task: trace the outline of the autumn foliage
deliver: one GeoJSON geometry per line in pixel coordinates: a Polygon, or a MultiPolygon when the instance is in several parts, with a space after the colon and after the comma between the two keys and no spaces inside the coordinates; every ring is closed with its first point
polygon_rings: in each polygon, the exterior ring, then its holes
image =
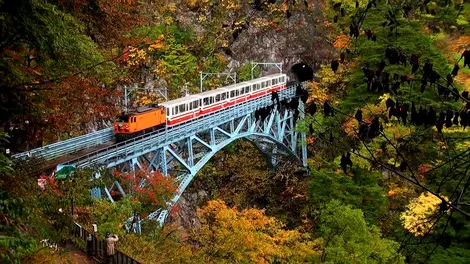
{"type": "Polygon", "coordinates": [[[140,169],[130,173],[126,173],[114,172],[114,174],[128,190],[131,194],[133,198],[145,204],[166,208],[166,202],[170,200],[176,192],[177,188],[176,184],[173,178],[169,176],[167,177],[158,171],[148,172],[144,169],[140,169]]]}
{"type": "Polygon", "coordinates": [[[434,220],[439,209],[439,205],[443,202],[439,198],[429,192],[421,193],[421,195],[417,198],[413,199],[408,206],[408,210],[402,213],[401,218],[404,228],[408,231],[416,236],[423,236],[431,231],[435,221],[434,220]]]}
{"type": "Polygon", "coordinates": [[[253,263],[271,263],[276,261],[294,263],[309,261],[319,253],[314,249],[319,246],[319,243],[313,241],[308,234],[304,234],[296,230],[286,230],[283,224],[274,218],[265,215],[264,210],[252,209],[240,210],[237,208],[230,208],[223,202],[219,200],[214,201],[209,201],[206,206],[198,210],[197,214],[201,222],[201,228],[195,231],[191,234],[190,239],[199,245],[196,249],[195,255],[202,259],[206,259],[209,257],[212,262],[217,263],[234,263],[238,262],[253,263]]]}

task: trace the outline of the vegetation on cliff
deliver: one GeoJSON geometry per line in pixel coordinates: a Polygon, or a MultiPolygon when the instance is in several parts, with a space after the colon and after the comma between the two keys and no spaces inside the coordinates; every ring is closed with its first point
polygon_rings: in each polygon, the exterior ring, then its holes
{"type": "MultiPolygon", "coordinates": [[[[268,170],[263,156],[247,142],[235,142],[217,155],[200,171],[184,195],[185,201],[198,209],[191,213],[182,203],[170,208],[170,222],[162,228],[145,220],[141,236],[125,232],[123,222],[138,210],[144,217],[175,193],[175,181],[156,172],[137,172],[137,177],[124,173],[103,173],[100,180],[90,181],[92,170],[78,171],[73,179],[62,181],[45,176],[39,178],[44,188],[38,187],[37,169],[29,163],[16,163],[0,152],[0,251],[2,261],[21,262],[52,258],[58,254],[40,245],[41,238],[59,242],[68,240],[71,220],[79,221],[89,228],[93,222],[98,224],[100,237],[108,230],[120,235],[119,249],[145,263],[201,262],[218,263],[248,262],[381,263],[466,263],[470,257],[469,233],[470,133],[468,129],[470,80],[470,5],[459,0],[441,1],[350,0],[342,1],[238,1],[234,0],[136,1],[78,0],[74,1],[0,0],[0,67],[1,71],[0,124],[6,133],[0,133],[0,140],[14,150],[23,150],[88,132],[92,128],[104,127],[122,108],[122,86],[168,88],[169,98],[177,98],[185,82],[191,92],[198,92],[199,72],[236,71],[240,80],[251,78],[249,59],[266,59],[259,39],[279,57],[297,58],[316,70],[315,79],[306,84],[310,91],[305,120],[299,121],[296,129],[308,134],[309,176],[305,178],[294,161],[285,159],[276,171],[268,170]],[[91,199],[89,189],[119,180],[133,195],[113,203],[91,199]],[[139,183],[145,177],[151,183],[143,189],[139,183]],[[72,207],[76,216],[71,218],[72,207]]],[[[163,100],[154,88],[131,94],[131,104],[135,106],[163,100]]],[[[223,85],[224,79],[209,79],[202,84],[208,89],[223,85]]]]}

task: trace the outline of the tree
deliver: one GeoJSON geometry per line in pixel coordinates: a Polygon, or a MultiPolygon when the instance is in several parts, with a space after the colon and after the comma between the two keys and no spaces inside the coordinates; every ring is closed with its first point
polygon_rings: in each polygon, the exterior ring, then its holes
{"type": "Polygon", "coordinates": [[[397,252],[399,245],[396,241],[381,238],[380,230],[375,226],[367,226],[362,211],[358,209],[353,209],[349,206],[342,205],[338,200],[332,200],[321,213],[318,224],[320,229],[318,233],[323,238],[323,242],[322,246],[323,250],[321,261],[329,263],[404,263],[404,258],[397,252]]]}
{"type": "Polygon", "coordinates": [[[349,205],[360,209],[364,212],[367,223],[374,223],[384,215],[387,209],[387,200],[384,194],[383,188],[378,185],[379,174],[358,170],[353,171],[352,178],[342,173],[329,172],[325,170],[316,171],[315,169],[311,171],[312,180],[310,181],[309,192],[309,197],[310,205],[321,213],[326,204],[333,199],[341,201],[345,205],[349,205]]]}
{"type": "Polygon", "coordinates": [[[128,173],[120,173],[116,171],[114,174],[121,182],[123,187],[127,188],[127,192],[131,195],[133,199],[138,201],[143,204],[166,208],[166,202],[170,200],[175,194],[177,190],[177,186],[173,177],[165,176],[159,171],[148,172],[145,168],[128,173]]]}
{"type": "Polygon", "coordinates": [[[402,213],[401,218],[404,228],[416,236],[423,236],[432,230],[435,224],[434,217],[439,211],[439,207],[442,202],[439,198],[427,192],[423,192],[419,197],[412,200],[408,206],[408,210],[402,213]]]}
{"type": "Polygon", "coordinates": [[[0,86],[2,92],[0,114],[0,124],[10,131],[12,148],[16,148],[26,142],[34,146],[42,145],[43,139],[52,140],[70,132],[80,133],[91,119],[106,119],[116,114],[114,108],[116,95],[113,90],[106,87],[112,82],[114,64],[105,59],[103,55],[90,37],[84,34],[84,26],[72,16],[47,1],[29,0],[0,1],[0,17],[2,18],[0,40],[0,71],[2,75],[0,86]],[[84,120],[79,119],[84,117],[92,117],[84,120]],[[82,126],[76,126],[77,122],[82,126]]]}
{"type": "Polygon", "coordinates": [[[302,233],[296,230],[285,230],[283,224],[274,218],[266,216],[263,210],[249,209],[239,211],[237,208],[229,208],[220,200],[214,201],[209,201],[206,206],[198,210],[198,216],[201,222],[201,228],[194,230],[190,233],[189,240],[194,245],[193,250],[195,259],[208,261],[212,263],[223,263],[246,262],[269,263],[273,262],[294,263],[310,261],[319,255],[315,249],[318,243],[311,240],[310,235],[302,233]]]}

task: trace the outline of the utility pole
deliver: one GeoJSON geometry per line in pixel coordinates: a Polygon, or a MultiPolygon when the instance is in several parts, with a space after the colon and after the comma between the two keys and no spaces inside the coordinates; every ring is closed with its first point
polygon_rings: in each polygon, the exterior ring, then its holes
{"type": "Polygon", "coordinates": [[[230,77],[235,84],[237,83],[237,76],[236,72],[232,73],[231,72],[225,73],[214,73],[200,72],[200,91],[202,94],[203,90],[203,81],[207,76],[212,75],[217,75],[217,77],[220,77],[220,75],[225,75],[227,76],[226,80],[230,77]]]}
{"type": "Polygon", "coordinates": [[[251,62],[251,79],[255,78],[254,77],[254,68],[255,70],[256,66],[261,65],[273,65],[277,67],[279,69],[280,73],[282,73],[282,69],[283,63],[263,63],[255,62],[251,61],[250,64],[251,62]]]}
{"type": "Polygon", "coordinates": [[[188,96],[189,94],[188,86],[188,82],[185,82],[183,86],[182,93],[182,97],[188,96]]]}

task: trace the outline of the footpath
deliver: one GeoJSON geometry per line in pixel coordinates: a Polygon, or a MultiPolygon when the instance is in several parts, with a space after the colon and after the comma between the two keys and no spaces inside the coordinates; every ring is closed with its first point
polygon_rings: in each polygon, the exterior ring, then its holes
{"type": "Polygon", "coordinates": [[[94,264],[101,263],[90,257],[84,252],[76,247],[71,243],[67,243],[65,247],[65,251],[61,257],[62,258],[61,263],[75,263],[94,264]]]}

